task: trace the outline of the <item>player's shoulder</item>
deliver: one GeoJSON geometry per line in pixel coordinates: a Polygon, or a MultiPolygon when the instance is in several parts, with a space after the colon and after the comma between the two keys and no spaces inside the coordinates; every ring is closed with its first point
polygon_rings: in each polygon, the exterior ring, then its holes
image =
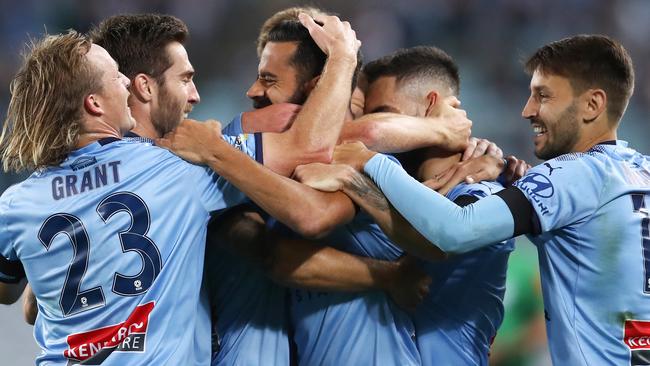
{"type": "Polygon", "coordinates": [[[546,161],[530,169],[518,182],[535,181],[565,181],[575,184],[582,182],[591,180],[595,182],[607,177],[611,169],[613,162],[611,151],[601,145],[596,146],[584,152],[567,153],[546,161]]]}
{"type": "Polygon", "coordinates": [[[21,196],[21,190],[23,189],[25,180],[24,182],[17,183],[12,185],[5,190],[0,197],[0,214],[4,214],[10,207],[14,199],[21,196]]]}
{"type": "Polygon", "coordinates": [[[499,183],[495,181],[483,181],[469,184],[467,183],[461,183],[452,188],[446,196],[452,201],[461,196],[471,196],[479,199],[497,193],[505,188],[499,183]]]}
{"type": "Polygon", "coordinates": [[[157,146],[151,143],[144,142],[136,139],[124,139],[114,143],[115,153],[119,155],[124,152],[128,152],[128,162],[144,167],[151,166],[156,166],[168,168],[167,165],[173,165],[179,168],[190,169],[201,169],[201,167],[191,164],[166,149],[157,146]]]}
{"type": "Polygon", "coordinates": [[[614,164],[618,161],[627,159],[627,155],[636,153],[634,150],[627,148],[627,144],[623,142],[613,142],[609,143],[598,144],[583,152],[575,152],[564,154],[549,160],[535,167],[536,170],[548,170],[548,174],[552,175],[554,170],[568,168],[576,172],[580,170],[584,170],[591,173],[600,173],[606,175],[612,164],[614,164]]]}

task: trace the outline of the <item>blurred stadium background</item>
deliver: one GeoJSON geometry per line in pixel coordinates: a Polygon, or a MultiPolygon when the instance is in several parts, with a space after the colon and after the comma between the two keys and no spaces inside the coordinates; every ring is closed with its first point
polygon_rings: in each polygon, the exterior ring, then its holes
{"type": "MultiPolygon", "coordinates": [[[[493,140],[508,154],[513,154],[534,164],[539,163],[532,154],[531,129],[519,114],[528,95],[528,78],[522,71],[521,61],[538,47],[548,42],[579,33],[599,33],[609,35],[621,41],[635,60],[636,89],[618,135],[644,154],[650,154],[650,143],[646,117],[650,112],[650,44],[647,37],[650,32],[650,2],[646,0],[364,0],[295,1],[275,0],[101,0],[26,0],[18,1],[0,0],[0,6],[0,81],[0,106],[5,112],[9,101],[9,83],[20,64],[20,54],[30,36],[36,38],[45,32],[56,33],[72,28],[83,31],[108,16],[121,13],[157,12],[173,14],[184,20],[190,28],[191,38],[187,46],[191,61],[197,71],[196,82],[202,101],[192,114],[196,119],[215,118],[226,123],[239,112],[250,108],[245,92],[256,76],[257,61],[254,44],[261,23],[275,11],[298,4],[314,5],[336,13],[350,22],[363,43],[362,50],[366,60],[372,60],[398,48],[424,44],[437,46],[447,51],[461,65],[461,102],[474,122],[473,135],[493,140]]],[[[536,269],[537,263],[535,249],[524,238],[511,258],[506,299],[506,323],[497,337],[493,353],[495,365],[548,365],[543,327],[543,316],[536,269]]],[[[32,329],[23,322],[19,303],[10,307],[0,306],[0,352],[2,365],[30,365],[38,351],[32,336],[32,329]]],[[[0,186],[2,190],[26,176],[0,174],[0,186]]]]}

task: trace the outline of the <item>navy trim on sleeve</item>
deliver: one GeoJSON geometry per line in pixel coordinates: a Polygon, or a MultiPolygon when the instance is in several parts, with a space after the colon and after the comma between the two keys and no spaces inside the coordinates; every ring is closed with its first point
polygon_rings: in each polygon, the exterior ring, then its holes
{"type": "Polygon", "coordinates": [[[479,200],[477,197],[469,195],[459,195],[454,201],[458,206],[463,207],[467,206],[479,200]]]}
{"type": "Polygon", "coordinates": [[[541,232],[541,225],[538,217],[533,207],[521,190],[515,187],[510,187],[496,193],[496,195],[503,199],[509,208],[511,212],[514,222],[514,230],[513,237],[525,234],[539,235],[541,232]]]}
{"type": "Polygon", "coordinates": [[[3,275],[0,275],[0,281],[5,283],[14,284],[19,282],[26,277],[23,266],[20,260],[10,261],[0,254],[0,273],[3,275]]]}
{"type": "Polygon", "coordinates": [[[264,164],[263,153],[263,142],[262,133],[258,132],[254,133],[255,143],[255,155],[256,161],[263,165],[264,164]]]}

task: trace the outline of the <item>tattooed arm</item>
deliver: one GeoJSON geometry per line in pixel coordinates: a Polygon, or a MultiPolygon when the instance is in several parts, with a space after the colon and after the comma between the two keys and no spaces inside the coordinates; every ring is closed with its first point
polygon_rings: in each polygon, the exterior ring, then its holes
{"type": "Polygon", "coordinates": [[[401,215],[397,210],[393,208],[376,185],[366,176],[351,168],[342,183],[343,183],[342,189],[350,198],[373,218],[389,238],[408,253],[421,258],[431,260],[445,259],[445,253],[440,250],[434,245],[421,245],[428,240],[414,229],[401,215]]]}
{"type": "Polygon", "coordinates": [[[429,260],[443,259],[446,255],[434,245],[432,245],[403,218],[397,210],[393,208],[380,190],[374,184],[371,180],[348,165],[312,163],[312,164],[298,166],[295,171],[294,178],[311,187],[322,191],[335,192],[340,190],[347,194],[350,198],[373,218],[389,238],[408,253],[429,260]]]}

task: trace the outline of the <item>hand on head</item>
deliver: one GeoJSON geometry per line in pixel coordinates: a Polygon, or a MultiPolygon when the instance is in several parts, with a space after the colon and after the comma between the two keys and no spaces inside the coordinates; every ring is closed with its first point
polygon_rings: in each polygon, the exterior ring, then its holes
{"type": "Polygon", "coordinates": [[[443,143],[440,147],[448,151],[462,151],[468,146],[469,138],[471,133],[472,121],[467,118],[466,110],[460,109],[460,101],[454,96],[442,99],[438,98],[432,106],[431,104],[425,116],[436,119],[436,123],[440,126],[439,130],[443,137],[442,139],[443,143]]]}
{"type": "Polygon", "coordinates": [[[300,21],[308,30],[315,42],[329,58],[339,58],[356,60],[357,53],[361,45],[361,41],[356,38],[356,34],[347,21],[342,22],[338,17],[334,16],[318,15],[313,18],[306,14],[302,13],[299,16],[300,21]],[[316,22],[322,23],[322,26],[317,23],[316,22]]]}

